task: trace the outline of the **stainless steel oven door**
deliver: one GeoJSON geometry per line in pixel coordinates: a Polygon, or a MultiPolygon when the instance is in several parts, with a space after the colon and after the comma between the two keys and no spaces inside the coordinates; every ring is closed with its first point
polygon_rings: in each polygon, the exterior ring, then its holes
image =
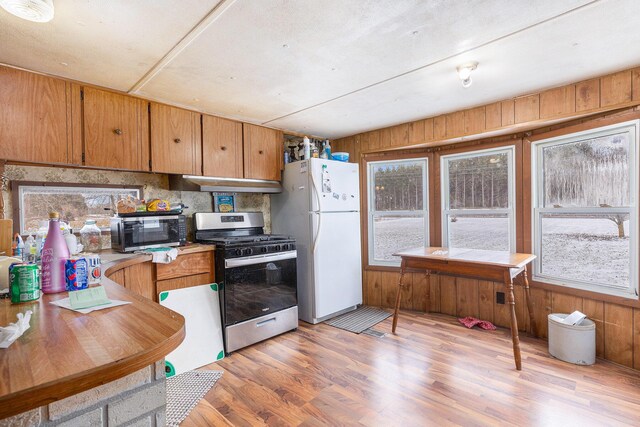
{"type": "Polygon", "coordinates": [[[224,312],[225,326],[231,325],[281,310],[292,307],[297,305],[297,292],[296,251],[289,251],[280,253],[237,258],[225,260],[224,295],[224,312]]]}

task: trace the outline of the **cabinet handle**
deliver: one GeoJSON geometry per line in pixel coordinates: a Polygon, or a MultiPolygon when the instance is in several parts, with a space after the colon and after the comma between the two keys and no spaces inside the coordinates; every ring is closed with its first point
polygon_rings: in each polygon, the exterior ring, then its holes
{"type": "Polygon", "coordinates": [[[224,151],[228,150],[227,149],[227,147],[225,146],[221,146],[221,150],[224,151]]]}
{"type": "Polygon", "coordinates": [[[263,150],[259,150],[259,154],[263,155],[261,154],[263,154],[263,150]]]}
{"type": "Polygon", "coordinates": [[[174,141],[176,143],[180,143],[181,141],[181,139],[179,138],[175,138],[174,141]]]}
{"type": "Polygon", "coordinates": [[[117,128],[113,130],[114,134],[118,135],[122,135],[123,131],[121,129],[117,128]]]}

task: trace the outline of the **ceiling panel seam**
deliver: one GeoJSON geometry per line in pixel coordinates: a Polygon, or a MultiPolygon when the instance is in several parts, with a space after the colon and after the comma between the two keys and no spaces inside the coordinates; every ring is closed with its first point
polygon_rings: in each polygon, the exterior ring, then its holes
{"type": "Polygon", "coordinates": [[[199,22],[172,48],[155,64],[129,89],[128,93],[135,93],[140,90],[151,80],[169,64],[186,48],[226,11],[234,4],[236,0],[222,0],[199,22]]]}
{"type": "Polygon", "coordinates": [[[300,113],[332,102],[380,85],[419,71],[473,51],[503,40],[570,14],[593,5],[603,0],[594,0],[590,2],[561,13],[512,32],[472,47],[424,65],[393,76],[335,97],[327,100],[298,110],[260,123],[266,125],[278,120],[293,116],[300,113]]]}

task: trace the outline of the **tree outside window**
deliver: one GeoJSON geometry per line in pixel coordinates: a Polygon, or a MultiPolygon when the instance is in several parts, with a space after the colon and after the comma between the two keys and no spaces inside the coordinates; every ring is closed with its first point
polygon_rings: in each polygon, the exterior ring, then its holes
{"type": "Polygon", "coordinates": [[[369,265],[399,265],[399,258],[392,255],[401,250],[426,245],[428,241],[427,188],[427,159],[413,159],[409,160],[368,162],[369,182],[369,265]]]}
{"type": "Polygon", "coordinates": [[[637,162],[636,155],[638,120],[536,142],[533,144],[534,198],[534,250],[538,258],[534,264],[534,278],[559,285],[624,296],[635,296],[637,291],[637,250],[635,194],[637,162]]]}
{"type": "Polygon", "coordinates": [[[513,147],[485,150],[442,156],[441,161],[443,213],[443,245],[456,248],[508,251],[515,251],[515,210],[513,184],[513,147]]]}

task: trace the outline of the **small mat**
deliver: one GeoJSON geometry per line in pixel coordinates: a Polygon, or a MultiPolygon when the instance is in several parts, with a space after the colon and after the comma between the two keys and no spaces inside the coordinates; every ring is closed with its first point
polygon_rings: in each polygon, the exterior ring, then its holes
{"type": "Polygon", "coordinates": [[[384,310],[376,307],[360,306],[355,310],[336,317],[332,319],[325,321],[326,324],[355,333],[359,334],[370,328],[392,315],[384,310]]]}
{"type": "Polygon", "coordinates": [[[178,426],[188,415],[191,411],[222,376],[223,371],[214,371],[205,370],[201,371],[188,371],[178,375],[166,379],[167,391],[166,420],[166,426],[178,426]]]}

